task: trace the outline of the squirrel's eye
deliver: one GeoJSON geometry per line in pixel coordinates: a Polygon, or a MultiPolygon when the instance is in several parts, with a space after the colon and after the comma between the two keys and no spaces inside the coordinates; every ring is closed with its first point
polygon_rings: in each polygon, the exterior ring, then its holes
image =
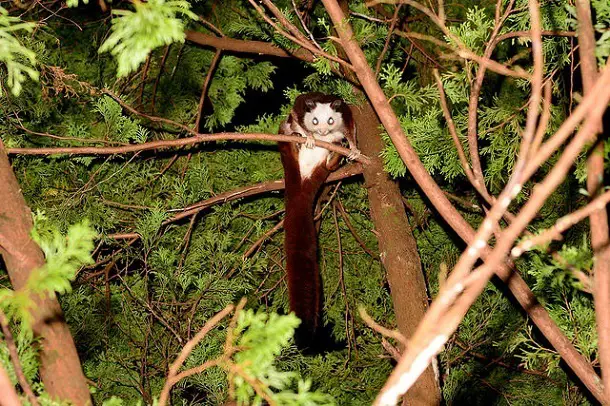
{"type": "Polygon", "coordinates": [[[318,125],[319,122],[317,118],[313,118],[312,122],[314,125],[318,125]]]}
{"type": "Polygon", "coordinates": [[[334,124],[334,120],[332,117],[327,120],[329,121],[327,121],[329,125],[330,125],[334,124]]]}

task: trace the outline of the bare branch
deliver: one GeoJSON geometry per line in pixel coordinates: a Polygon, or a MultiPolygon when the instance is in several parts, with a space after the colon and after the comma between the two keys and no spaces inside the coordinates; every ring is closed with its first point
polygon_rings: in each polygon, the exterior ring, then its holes
{"type": "Polygon", "coordinates": [[[458,154],[459,160],[465,173],[467,178],[475,189],[483,196],[487,195],[486,189],[475,178],[469,163],[466,157],[453,120],[448,106],[443,86],[437,69],[433,70],[433,71],[439,93],[440,103],[441,108],[450,133],[455,145],[458,154]]]}
{"type": "MultiPolygon", "coordinates": [[[[591,243],[595,258],[594,267],[594,287],[593,291],[598,337],[598,346],[599,358],[602,369],[602,379],[606,400],[610,402],[610,242],[607,210],[603,209],[592,212],[590,216],[591,243]]],[[[591,6],[589,0],[576,0],[575,4],[578,23],[578,45],[580,61],[580,65],[584,94],[591,92],[598,74],[595,54],[596,44],[595,34],[591,14],[591,6]]],[[[604,179],[604,140],[598,140],[587,160],[587,189],[591,198],[597,196],[603,187],[604,179]]],[[[602,132],[602,122],[600,117],[597,132],[602,132]]]]}
{"type": "Polygon", "coordinates": [[[214,72],[220,60],[222,52],[219,50],[217,50],[211,62],[203,84],[196,117],[195,123],[193,127],[194,131],[200,131],[200,121],[202,117],[205,98],[207,94],[208,87],[210,83],[214,72]]]}
{"type": "Polygon", "coordinates": [[[406,338],[397,330],[392,330],[378,324],[375,320],[370,317],[363,306],[360,306],[358,310],[361,317],[366,324],[371,328],[386,337],[389,337],[394,339],[403,345],[403,348],[407,348],[408,342],[406,338]]]}
{"type": "MultiPolygon", "coordinates": [[[[265,182],[236,189],[222,193],[216,196],[185,208],[172,211],[181,211],[180,213],[164,221],[162,227],[189,217],[212,206],[230,201],[260,194],[284,189],[284,180],[273,181],[265,182]]],[[[332,173],[327,179],[327,183],[333,182],[360,174],[363,171],[361,165],[357,164],[347,165],[332,173]]],[[[119,234],[111,234],[107,237],[118,240],[125,239],[131,240],[140,238],[140,235],[136,233],[121,233],[119,234]]]]}
{"type": "MultiPolygon", "coordinates": [[[[443,217],[462,238],[470,243],[473,250],[468,249],[467,254],[477,257],[482,253],[486,257],[486,251],[481,251],[486,245],[485,239],[481,240],[450,203],[424,168],[401,128],[371,70],[362,51],[356,42],[350,26],[345,22],[344,15],[335,0],[322,0],[340,36],[344,47],[367,94],[399,153],[413,177],[443,217]]],[[[532,293],[522,279],[500,261],[493,268],[499,277],[507,282],[509,287],[519,302],[528,312],[532,319],[566,361],[577,373],[594,395],[601,396],[598,379],[590,365],[574,348],[546,312],[536,301],[532,293]]],[[[415,351],[407,351],[397,370],[391,377],[382,393],[390,392],[389,398],[378,398],[378,404],[386,404],[381,400],[396,399],[427,366],[429,362],[442,347],[448,336],[443,333],[426,337],[411,344],[415,351]],[[411,371],[403,380],[403,372],[411,371]]],[[[465,286],[461,281],[471,268],[465,267],[465,271],[453,278],[453,272],[449,277],[443,298],[444,304],[435,307],[441,309],[432,320],[435,321],[426,327],[434,330],[439,324],[437,320],[464,290],[465,286]]],[[[463,310],[459,308],[455,312],[446,314],[450,320],[457,320],[463,310]]],[[[497,208],[498,213],[504,212],[507,206],[505,199],[499,199],[498,204],[504,208],[497,208]]],[[[486,232],[493,230],[493,222],[483,222],[486,232]]],[[[506,192],[515,195],[519,192],[516,187],[506,192]]],[[[528,170],[522,169],[522,175],[526,174],[528,170]]],[[[598,98],[595,102],[600,103],[604,101],[598,98]]],[[[434,314],[432,306],[428,312],[434,314]]],[[[530,108],[539,104],[531,103],[530,108]]],[[[391,400],[386,403],[391,404],[391,400]]]]}
{"type": "MultiPolygon", "coordinates": [[[[468,112],[468,143],[473,173],[477,189],[488,202],[492,199],[486,188],[478,149],[478,105],[481,91],[486,71],[486,66],[481,65],[478,70],[475,80],[471,87],[468,112]]],[[[511,0],[508,5],[502,17],[499,17],[499,9],[496,10],[498,17],[489,41],[484,53],[484,58],[490,59],[495,48],[494,41],[502,27],[502,23],[512,10],[514,0],[511,0]]]]}
{"type": "Polygon", "coordinates": [[[295,0],[291,0],[293,8],[293,9],[299,20],[303,28],[307,33],[311,41],[317,48],[321,50],[322,49],[320,45],[318,44],[310,30],[308,28],[306,22],[305,22],[303,17],[299,11],[297,6],[295,2],[295,0]]]}
{"type": "MultiPolygon", "coordinates": [[[[169,398],[170,391],[172,387],[178,380],[174,379],[178,376],[178,371],[193,350],[205,337],[209,331],[213,329],[218,323],[234,310],[234,305],[230,304],[206,322],[200,331],[190,340],[185,344],[177,358],[171,365],[169,369],[168,377],[159,398],[159,406],[165,406],[169,398]]],[[[220,363],[220,361],[216,360],[202,365],[201,367],[206,366],[206,368],[220,363]]]]}
{"type": "MultiPolygon", "coordinates": [[[[130,153],[153,150],[181,147],[198,144],[204,142],[208,142],[224,140],[263,140],[281,142],[288,142],[305,143],[307,138],[299,136],[290,136],[260,133],[230,133],[226,133],[204,134],[196,133],[197,135],[190,137],[171,140],[152,141],[145,143],[114,147],[60,147],[38,148],[11,148],[7,149],[8,155],[51,155],[58,154],[81,155],[110,155],[130,153]]],[[[350,150],[332,143],[315,140],[315,145],[347,157],[350,155],[350,150]]],[[[362,155],[354,160],[367,165],[370,161],[368,157],[362,155]]]]}
{"type": "Polygon", "coordinates": [[[161,60],[158,73],[155,80],[152,91],[151,100],[151,110],[154,114],[155,108],[155,104],[157,91],[161,76],[164,72],[165,64],[169,55],[171,47],[171,44],[165,47],[165,50],[161,60]]]}
{"type": "Polygon", "coordinates": [[[307,49],[301,48],[293,51],[280,48],[267,42],[249,40],[247,41],[225,37],[221,38],[207,34],[193,31],[186,30],[186,39],[195,44],[202,46],[211,47],[219,50],[233,52],[257,54],[261,54],[280,57],[292,57],[309,62],[314,62],[314,54],[307,49]]]}
{"type": "Polygon", "coordinates": [[[537,246],[549,243],[553,240],[558,240],[562,239],[562,233],[574,225],[583,220],[594,212],[606,210],[606,206],[610,201],[610,191],[607,191],[597,197],[585,206],[567,215],[562,217],[550,228],[541,232],[537,235],[523,241],[511,250],[512,257],[518,257],[525,252],[530,250],[537,246]]]}
{"type": "Polygon", "coordinates": [[[395,9],[384,45],[383,49],[377,59],[375,70],[375,75],[378,76],[381,69],[381,65],[385,56],[385,55],[388,50],[393,34],[399,19],[398,16],[402,5],[400,4],[395,7],[395,9]]]}
{"type": "Polygon", "coordinates": [[[5,314],[1,309],[0,312],[0,325],[10,356],[17,379],[29,402],[34,406],[38,406],[39,404],[36,396],[33,392],[23,372],[21,365],[17,348],[5,314]]]}
{"type": "Polygon", "coordinates": [[[256,250],[269,238],[274,234],[283,228],[284,222],[282,218],[276,225],[266,232],[256,241],[249,247],[243,255],[244,259],[248,258],[253,255],[256,250]]]}
{"type": "MultiPolygon", "coordinates": [[[[353,71],[353,67],[347,62],[318,49],[314,46],[310,44],[308,40],[301,35],[298,38],[286,32],[267,16],[262,8],[253,0],[248,0],[249,2],[267,23],[269,24],[279,33],[314,54],[335,62],[353,71]]],[[[274,8],[273,4],[268,1],[264,3],[269,6],[270,3],[274,8]]],[[[282,13],[278,11],[280,15],[282,13]]],[[[294,26],[290,25],[288,26],[292,27],[294,26]]]]}
{"type": "MultiPolygon", "coordinates": [[[[434,12],[420,3],[413,0],[373,0],[366,3],[370,7],[380,4],[406,4],[419,10],[431,19],[447,37],[457,45],[458,49],[456,53],[459,57],[477,62],[482,68],[486,68],[503,75],[529,79],[529,75],[521,69],[516,70],[512,70],[504,65],[493,60],[488,57],[481,57],[470,50],[466,46],[458,37],[449,30],[444,21],[439,18],[434,12]]],[[[447,43],[437,40],[436,44],[452,49],[447,43]]]]}

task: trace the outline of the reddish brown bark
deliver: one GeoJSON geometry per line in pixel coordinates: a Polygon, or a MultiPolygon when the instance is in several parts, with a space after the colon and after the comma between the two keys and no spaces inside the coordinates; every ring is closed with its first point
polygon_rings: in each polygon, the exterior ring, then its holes
{"type": "MultiPolygon", "coordinates": [[[[114,147],[60,147],[38,148],[10,148],[5,151],[11,155],[17,154],[22,155],[48,155],[59,154],[82,155],[110,155],[146,151],[188,146],[206,142],[225,140],[265,140],[283,142],[288,142],[305,143],[304,138],[299,136],[292,136],[258,133],[230,133],[203,134],[196,133],[191,137],[168,140],[160,140],[147,142],[139,144],[132,144],[114,147]]],[[[315,140],[315,145],[329,150],[345,156],[349,155],[351,151],[348,149],[335,144],[319,140],[315,140]]],[[[356,160],[365,164],[369,162],[368,157],[364,156],[360,156],[356,160]]]]}
{"type": "MultiPolygon", "coordinates": [[[[610,244],[607,210],[604,206],[603,210],[598,210],[590,214],[591,241],[595,256],[594,275],[594,300],[598,338],[598,345],[605,399],[610,401],[610,244]]],[[[596,43],[591,14],[590,0],[576,0],[575,5],[579,24],[578,29],[578,37],[580,65],[584,94],[588,94],[593,87],[598,76],[597,65],[595,54],[596,43]]],[[[599,139],[587,161],[587,189],[591,198],[595,198],[603,190],[604,158],[604,141],[599,139]]]]}
{"type": "MultiPolygon", "coordinates": [[[[371,105],[367,103],[362,107],[353,108],[359,136],[358,146],[365,155],[372,157],[372,163],[363,167],[363,173],[368,193],[372,220],[377,232],[380,256],[386,272],[391,291],[398,329],[407,338],[413,334],[427,309],[427,291],[415,240],[405,212],[399,186],[389,178],[383,167],[383,163],[379,155],[385,145],[380,136],[380,122],[371,105]]],[[[432,367],[428,367],[404,398],[407,405],[437,405],[441,402],[440,388],[432,367]]]]}
{"type": "MultiPolygon", "coordinates": [[[[41,341],[40,358],[41,362],[40,375],[47,391],[54,399],[67,400],[78,406],[91,404],[90,395],[73,340],[67,325],[64,320],[60,306],[56,298],[41,297],[37,296],[34,299],[36,306],[33,312],[34,321],[33,326],[34,333],[41,341]]],[[[0,141],[0,212],[0,251],[13,287],[17,290],[24,287],[32,271],[44,265],[45,261],[41,248],[29,237],[32,226],[31,211],[27,206],[9,162],[4,146],[0,141]]]]}
{"type": "MultiPolygon", "coordinates": [[[[413,335],[427,308],[428,299],[426,285],[416,244],[404,207],[401,193],[398,185],[390,179],[384,169],[380,154],[384,147],[380,132],[381,123],[372,105],[367,100],[363,106],[352,108],[359,138],[359,147],[364,155],[372,157],[371,162],[363,166],[363,173],[367,188],[372,220],[378,235],[378,243],[381,259],[388,278],[397,325],[400,332],[406,337],[413,335]]],[[[437,405],[441,403],[440,383],[432,367],[428,367],[421,375],[410,391],[403,398],[402,405],[414,405],[418,406],[437,405]]],[[[352,70],[343,69],[344,75],[353,83],[360,83],[352,70]]],[[[349,13],[348,0],[339,0],[339,5],[344,13],[349,13]]],[[[337,50],[342,58],[347,59],[348,55],[342,47],[337,50]]],[[[355,85],[354,92],[361,93],[355,85]]]]}
{"type": "MultiPolygon", "coordinates": [[[[464,241],[471,243],[474,239],[475,231],[448,200],[434,180],[426,170],[405,134],[384,93],[377,81],[369,65],[363,52],[355,39],[354,34],[336,0],[322,0],[325,7],[339,34],[341,42],[369,99],[410,173],[442,217],[464,241]]],[[[511,292],[536,325],[570,367],[598,400],[603,398],[598,377],[589,363],[574,347],[545,310],[539,303],[523,279],[508,266],[504,265],[494,270],[497,276],[507,284],[511,292]]]]}
{"type": "Polygon", "coordinates": [[[186,31],[186,39],[195,44],[202,46],[214,48],[218,50],[245,53],[260,54],[283,57],[288,57],[292,56],[305,61],[310,62],[314,62],[314,55],[309,51],[303,48],[300,48],[294,51],[287,51],[269,43],[260,41],[247,41],[225,37],[218,37],[194,31],[186,31]]]}
{"type": "Polygon", "coordinates": [[[0,406],[21,406],[21,403],[13,385],[5,369],[0,366],[0,406]]]}
{"type": "MultiPolygon", "coordinates": [[[[353,62],[357,72],[365,75],[359,79],[368,85],[366,91],[379,115],[393,142],[414,178],[442,216],[464,241],[471,242],[475,236],[474,231],[449,202],[424,168],[405,136],[384,95],[373,76],[366,73],[371,68],[366,64],[353,62]]],[[[503,266],[497,270],[497,275],[505,282],[519,303],[528,313],[532,320],[568,364],[583,381],[587,387],[599,400],[602,396],[599,380],[590,364],[582,357],[549,316],[545,310],[537,301],[529,288],[518,274],[511,271],[509,267],[503,266]]],[[[197,39],[193,36],[186,36],[190,41],[203,46],[210,46],[237,52],[256,53],[286,57],[290,55],[267,43],[256,42],[250,47],[244,43],[248,41],[235,40],[229,46],[227,42],[212,43],[209,38],[197,39]]],[[[352,58],[356,53],[363,54],[356,42],[351,40],[354,34],[345,33],[342,39],[350,48],[349,53],[352,58]]],[[[333,9],[335,25],[341,26],[344,16],[336,13],[334,2],[324,2],[326,7],[333,9]]],[[[303,60],[308,60],[308,56],[297,54],[291,55],[303,60]]],[[[559,35],[572,36],[574,33],[560,33],[559,35]]],[[[526,31],[513,34],[527,36],[526,31]]],[[[366,62],[364,55],[360,55],[360,60],[366,62]]],[[[497,41],[506,38],[502,35],[497,41]]],[[[550,31],[547,35],[556,35],[550,31]]]]}

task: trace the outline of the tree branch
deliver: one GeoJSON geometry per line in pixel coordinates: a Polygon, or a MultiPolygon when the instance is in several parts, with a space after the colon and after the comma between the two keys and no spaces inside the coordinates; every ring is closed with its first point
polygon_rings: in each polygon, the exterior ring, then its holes
{"type": "Polygon", "coordinates": [[[610,201],[610,191],[607,191],[597,197],[585,206],[569,214],[562,217],[550,228],[542,231],[534,236],[523,241],[516,246],[511,251],[511,256],[517,257],[537,246],[549,243],[553,240],[559,240],[563,237],[561,234],[571,227],[597,211],[602,211],[606,210],[606,206],[610,201]]]}
{"type": "Polygon", "coordinates": [[[3,397],[2,397],[0,405],[5,406],[22,406],[21,402],[9,377],[5,369],[0,365],[0,392],[3,397]]]}
{"type": "MultiPolygon", "coordinates": [[[[447,27],[444,20],[440,18],[434,12],[423,5],[413,0],[371,0],[365,4],[370,7],[380,4],[406,4],[415,8],[429,17],[432,22],[436,24],[446,37],[450,38],[457,46],[457,55],[462,58],[475,61],[483,67],[503,75],[528,79],[529,75],[521,69],[517,70],[512,70],[506,66],[493,60],[488,57],[481,57],[473,52],[452,32],[447,27]]],[[[445,42],[440,41],[436,43],[447,48],[452,48],[445,42]]],[[[402,32],[397,30],[399,35],[402,32]]]]}
{"type": "MultiPolygon", "coordinates": [[[[253,0],[248,0],[248,1],[265,21],[269,24],[279,33],[285,37],[316,55],[338,63],[343,66],[353,71],[353,67],[347,62],[341,59],[318,49],[314,46],[310,44],[308,40],[293,25],[286,23],[286,19],[283,19],[286,24],[288,29],[295,28],[291,31],[297,30],[295,31],[299,33],[298,38],[286,32],[268,17],[260,6],[253,0]]],[[[273,11],[276,18],[279,11],[269,0],[262,0],[273,11]]]]}
{"type": "MultiPolygon", "coordinates": [[[[335,0],[322,0],[332,20],[338,31],[344,47],[364,88],[401,157],[415,180],[442,216],[457,233],[466,241],[471,243],[475,242],[475,233],[468,223],[463,219],[447,199],[438,186],[426,171],[409,142],[372,72],[361,49],[355,40],[350,25],[345,21],[345,17],[335,0]]],[[[578,370],[579,377],[588,383],[587,387],[597,396],[601,396],[597,377],[589,364],[574,348],[546,312],[537,302],[531,291],[519,276],[504,265],[495,269],[499,277],[507,282],[511,291],[539,328],[573,369],[578,370]]],[[[429,362],[441,348],[448,337],[440,336],[424,342],[413,343],[412,347],[420,345],[419,349],[402,360],[398,368],[387,383],[386,389],[392,391],[391,400],[400,395],[408,385],[401,381],[402,373],[409,370],[415,360],[418,367],[411,379],[414,379],[425,369],[429,362]]],[[[455,297],[463,291],[463,285],[456,285],[454,280],[447,283],[449,291],[454,291],[455,297]]],[[[414,382],[407,378],[409,385],[414,382]]],[[[477,246],[481,245],[476,238],[477,246]]],[[[378,404],[383,404],[379,398],[378,404]]]]}
{"type": "MultiPolygon", "coordinates": [[[[195,337],[194,337],[185,344],[177,358],[170,366],[168,376],[159,398],[159,406],[165,406],[169,398],[169,394],[172,387],[179,379],[176,379],[179,370],[193,350],[218,323],[234,310],[234,305],[230,304],[206,322],[205,324],[195,337]]],[[[203,364],[206,368],[221,363],[217,359],[203,364]]],[[[180,377],[188,376],[187,374],[180,377]]],[[[201,371],[196,371],[196,373],[201,371]]]]}
{"type": "MultiPolygon", "coordinates": [[[[283,179],[281,180],[265,182],[228,191],[220,194],[214,197],[187,207],[183,209],[179,209],[180,213],[164,221],[162,227],[189,217],[212,206],[223,203],[268,192],[281,190],[285,187],[283,179]]],[[[342,167],[336,171],[330,174],[326,182],[327,183],[335,182],[339,180],[358,175],[362,172],[362,167],[358,164],[350,164],[342,167]]],[[[109,234],[108,238],[117,239],[139,239],[140,235],[136,233],[120,233],[118,234],[109,234]]]]}
{"type": "MultiPolygon", "coordinates": [[[[306,62],[313,63],[316,59],[316,55],[305,48],[298,48],[294,50],[280,48],[273,44],[261,41],[247,40],[242,40],[225,37],[220,38],[194,31],[186,30],[186,39],[194,44],[205,47],[211,47],[222,51],[271,56],[280,57],[293,57],[306,62]]],[[[339,76],[343,76],[342,72],[333,66],[330,71],[339,76]]]]}
{"type": "MultiPolygon", "coordinates": [[[[85,406],[91,402],[90,395],[73,339],[63,317],[60,305],[55,297],[34,295],[32,299],[36,305],[32,312],[33,319],[32,328],[35,336],[40,339],[41,348],[40,355],[41,364],[40,375],[47,391],[54,398],[69,401],[77,406],[85,406]]],[[[30,235],[32,227],[32,214],[25,201],[18,182],[13,172],[3,144],[0,139],[0,195],[2,199],[0,206],[0,240],[2,244],[0,252],[12,285],[15,290],[23,288],[32,272],[45,264],[44,254],[40,248],[32,239],[30,235]]],[[[0,391],[1,397],[6,392],[0,391]]]]}
{"type": "Polygon", "coordinates": [[[186,40],[201,46],[214,48],[218,50],[242,53],[248,53],[260,55],[265,55],[281,57],[293,57],[308,62],[315,62],[314,54],[306,49],[302,48],[295,50],[285,50],[267,42],[250,40],[242,40],[225,37],[220,38],[207,34],[199,32],[186,30],[186,40]]]}
{"type": "MultiPolygon", "coordinates": [[[[167,140],[153,141],[140,144],[132,144],[124,146],[110,147],[58,147],[36,148],[11,148],[7,149],[8,155],[53,155],[58,154],[81,155],[111,155],[180,147],[198,144],[197,143],[227,140],[262,140],[282,142],[286,142],[305,143],[307,138],[299,136],[290,136],[260,133],[227,133],[204,134],[196,133],[197,135],[190,137],[171,140],[167,140]]],[[[350,150],[335,144],[317,140],[314,141],[316,146],[320,147],[347,157],[350,155],[350,150]]],[[[370,161],[368,157],[362,155],[354,160],[367,165],[370,161]]]]}
{"type": "MultiPolygon", "coordinates": [[[[472,169],[474,178],[478,187],[477,189],[488,202],[492,199],[486,187],[481,164],[478,148],[478,105],[481,91],[486,71],[486,66],[481,65],[477,71],[475,80],[471,87],[468,111],[468,143],[470,156],[472,164],[472,169]]],[[[499,7],[501,3],[498,3],[496,23],[487,46],[484,53],[484,58],[489,59],[492,55],[495,48],[495,39],[498,35],[504,21],[512,10],[514,0],[511,0],[507,6],[502,18],[499,17],[499,7]]]]}
{"type": "MultiPolygon", "coordinates": [[[[594,287],[593,291],[598,337],[598,350],[605,398],[610,402],[610,244],[608,218],[606,207],[601,210],[597,210],[591,213],[590,218],[591,243],[594,254],[594,287]]],[[[580,65],[584,94],[590,93],[595,84],[598,74],[595,54],[596,44],[595,34],[591,14],[591,8],[589,0],[576,0],[575,3],[578,22],[578,44],[580,60],[580,65]]],[[[587,189],[591,198],[598,196],[603,189],[604,177],[604,140],[598,140],[587,160],[587,189]]],[[[601,131],[602,123],[600,119],[596,133],[601,131]]]]}
{"type": "Polygon", "coordinates": [[[208,87],[211,81],[214,72],[216,68],[219,63],[222,53],[220,50],[216,50],[215,54],[211,62],[202,87],[195,123],[193,127],[194,130],[200,132],[200,122],[203,115],[203,110],[205,98],[207,94],[208,87]]]}
{"type": "Polygon", "coordinates": [[[26,395],[29,402],[34,406],[38,406],[39,404],[36,397],[27,381],[20,363],[18,351],[5,314],[1,309],[0,312],[0,325],[10,356],[18,382],[26,395]]]}

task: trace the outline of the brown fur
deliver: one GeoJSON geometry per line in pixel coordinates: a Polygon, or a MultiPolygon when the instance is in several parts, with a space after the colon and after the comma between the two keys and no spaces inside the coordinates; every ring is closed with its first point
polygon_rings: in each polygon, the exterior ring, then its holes
{"type": "MultiPolygon", "coordinates": [[[[323,301],[321,280],[319,270],[317,252],[317,236],[314,223],[314,207],[317,196],[328,175],[339,166],[341,156],[332,152],[326,162],[316,167],[310,178],[302,179],[299,169],[298,156],[299,148],[305,148],[304,144],[286,143],[278,143],[285,174],[285,207],[286,211],[284,220],[285,240],[286,266],[291,310],[301,319],[302,323],[297,333],[297,342],[301,345],[309,346],[315,340],[321,326],[321,314],[323,301]]],[[[280,132],[287,135],[293,134],[293,128],[290,124],[290,116],[288,121],[282,124],[280,132]]],[[[300,112],[304,114],[304,110],[300,110],[302,99],[297,98],[295,106],[296,113],[300,112]]],[[[349,115],[351,119],[351,110],[349,115]]]]}
{"type": "Polygon", "coordinates": [[[352,112],[348,105],[340,98],[333,95],[329,95],[318,92],[310,92],[312,93],[301,94],[296,98],[295,103],[287,121],[292,132],[304,136],[308,135],[304,125],[304,119],[305,113],[312,110],[317,103],[330,103],[334,110],[342,114],[344,125],[343,133],[349,144],[350,148],[356,148],[356,143],[355,122],[353,118],[352,112]]]}

